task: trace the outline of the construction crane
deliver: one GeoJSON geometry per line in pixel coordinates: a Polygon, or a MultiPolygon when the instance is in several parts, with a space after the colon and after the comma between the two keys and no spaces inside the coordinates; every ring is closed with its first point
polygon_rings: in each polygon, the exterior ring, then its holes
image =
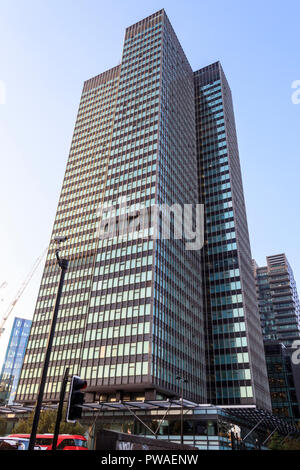
{"type": "MultiPolygon", "coordinates": [[[[10,304],[7,310],[3,316],[0,322],[0,338],[5,329],[4,326],[16,305],[33,276],[34,275],[48,248],[48,246],[43,252],[37,259],[34,264],[32,268],[19,289],[15,297],[10,304]]],[[[0,286],[1,288],[6,283],[4,283],[0,286]]]]}
{"type": "MultiPolygon", "coordinates": [[[[0,286],[0,291],[6,287],[7,286],[7,282],[5,281],[1,283],[0,286]]],[[[0,300],[0,302],[4,302],[2,301],[4,300],[1,295],[0,300]]]]}

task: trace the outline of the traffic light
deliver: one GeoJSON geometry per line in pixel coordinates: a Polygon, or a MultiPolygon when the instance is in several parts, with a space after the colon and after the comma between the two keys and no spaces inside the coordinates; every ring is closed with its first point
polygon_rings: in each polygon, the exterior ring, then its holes
{"type": "Polygon", "coordinates": [[[84,394],[81,390],[85,389],[87,386],[87,382],[79,377],[74,375],[72,378],[69,395],[68,406],[67,410],[66,421],[74,423],[81,418],[82,413],[82,409],[80,405],[84,404],[84,394]]]}

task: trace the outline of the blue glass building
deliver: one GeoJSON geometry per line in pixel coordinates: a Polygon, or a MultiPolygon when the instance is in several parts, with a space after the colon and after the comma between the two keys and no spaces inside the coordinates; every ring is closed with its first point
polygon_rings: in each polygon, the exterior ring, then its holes
{"type": "Polygon", "coordinates": [[[12,404],[14,400],[23,362],[31,326],[31,320],[16,317],[13,324],[4,362],[2,368],[0,379],[0,399],[1,403],[5,403],[12,404]]]}
{"type": "Polygon", "coordinates": [[[200,200],[205,206],[205,243],[202,254],[203,306],[205,318],[207,380],[209,403],[232,405],[249,405],[254,403],[261,408],[270,410],[270,402],[262,335],[256,297],[255,285],[252,272],[251,253],[239,155],[231,90],[219,61],[195,72],[196,126],[200,200]]]}

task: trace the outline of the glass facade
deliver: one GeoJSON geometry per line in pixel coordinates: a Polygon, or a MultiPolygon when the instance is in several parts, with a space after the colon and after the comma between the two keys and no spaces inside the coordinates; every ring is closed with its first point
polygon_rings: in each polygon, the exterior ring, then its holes
{"type": "MultiPolygon", "coordinates": [[[[184,377],[187,381],[184,385],[184,396],[204,402],[206,398],[205,388],[206,381],[204,363],[204,321],[202,309],[202,296],[200,266],[200,252],[186,249],[182,239],[163,240],[160,236],[156,243],[153,303],[153,371],[156,382],[178,391],[178,376],[184,377]]],[[[182,207],[186,204],[198,204],[198,189],[196,151],[193,72],[166,16],[162,39],[162,49],[161,101],[160,114],[159,144],[156,203],[169,205],[178,204],[182,207]]]]}
{"type": "Polygon", "coordinates": [[[204,308],[206,319],[206,351],[208,386],[208,396],[211,403],[221,404],[248,404],[255,403],[262,408],[270,408],[270,403],[264,352],[251,265],[251,255],[236,134],[231,92],[219,61],[195,72],[196,116],[198,161],[200,188],[200,201],[205,205],[205,244],[202,253],[202,265],[204,308]]]}
{"type": "Polygon", "coordinates": [[[30,331],[31,323],[32,321],[16,317],[13,324],[9,341],[0,377],[0,402],[3,404],[12,404],[15,400],[15,396],[23,362],[25,352],[30,331]]]}
{"type": "Polygon", "coordinates": [[[291,346],[293,341],[300,338],[300,304],[296,284],[294,277],[293,272],[285,254],[280,254],[267,257],[267,266],[259,267],[254,260],[253,265],[256,284],[256,289],[260,316],[264,339],[268,341],[271,340],[277,340],[287,346],[291,346]]]}
{"type": "Polygon", "coordinates": [[[287,348],[282,344],[275,341],[269,341],[265,343],[265,350],[267,367],[272,405],[272,412],[277,415],[284,417],[297,424],[300,418],[300,404],[299,400],[300,388],[299,373],[296,372],[296,366],[293,365],[291,359],[291,355],[293,351],[291,348],[287,348]]]}
{"type": "MultiPolygon", "coordinates": [[[[277,427],[277,432],[283,438],[291,431],[295,431],[293,424],[275,417],[267,412],[259,412],[254,408],[230,409],[226,408],[202,405],[195,408],[184,408],[184,413],[182,425],[183,443],[201,450],[252,450],[256,449],[267,450],[267,439],[271,432],[277,427]]],[[[117,447],[111,441],[112,437],[116,440],[120,437],[126,440],[128,435],[141,438],[140,443],[145,443],[142,438],[152,438],[155,442],[159,440],[167,442],[181,443],[181,415],[180,408],[172,409],[171,413],[166,412],[168,402],[160,402],[156,409],[148,410],[142,407],[137,412],[138,406],[132,410],[136,416],[128,411],[108,409],[103,411],[101,419],[97,423],[95,429],[95,450],[112,450],[117,447]],[[114,433],[124,433],[121,437],[114,433]]],[[[87,424],[93,415],[86,411],[85,418],[87,424]]]]}

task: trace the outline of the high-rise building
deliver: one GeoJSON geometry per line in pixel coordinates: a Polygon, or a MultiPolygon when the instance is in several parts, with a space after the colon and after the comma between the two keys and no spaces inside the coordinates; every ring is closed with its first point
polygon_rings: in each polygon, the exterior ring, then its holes
{"type": "Polygon", "coordinates": [[[202,253],[203,296],[206,325],[206,351],[208,386],[208,395],[210,402],[218,404],[247,404],[254,403],[263,408],[270,408],[270,403],[263,344],[252,271],[250,246],[234,116],[231,92],[220,63],[216,63],[195,72],[195,85],[197,144],[200,190],[200,201],[205,205],[205,243],[202,253]]]}
{"type": "Polygon", "coordinates": [[[300,339],[300,304],[295,280],[292,269],[285,254],[280,254],[267,257],[267,265],[260,268],[253,259],[253,267],[256,284],[256,289],[264,341],[275,340],[287,346],[291,346],[295,339],[300,339]]]}
{"type": "MultiPolygon", "coordinates": [[[[121,65],[85,81],[51,239],[59,235],[68,236],[63,255],[69,263],[60,306],[44,399],[57,400],[62,376],[67,365],[76,374],[86,378],[94,400],[130,400],[162,398],[182,394],[190,400],[228,404],[256,404],[264,409],[270,406],[260,326],[256,303],[250,251],[230,92],[219,63],[193,73],[164,10],[160,11],[126,29],[121,65]],[[147,228],[142,224],[135,226],[144,236],[122,235],[123,220],[134,225],[140,207],[164,206],[164,211],[176,204],[181,208],[199,203],[199,198],[209,208],[206,214],[206,244],[201,266],[201,250],[187,249],[185,240],[174,234],[165,240],[161,218],[157,227],[157,237],[152,236],[154,227],[147,228]],[[110,236],[99,238],[99,213],[110,236]],[[137,210],[125,216],[123,201],[137,210]],[[209,386],[207,391],[206,370],[209,376],[209,386]],[[107,205],[114,209],[107,214],[107,205]]],[[[18,390],[18,400],[31,402],[36,398],[60,271],[55,262],[55,247],[50,244],[36,306],[31,333],[18,390]]],[[[177,213],[171,217],[171,228],[178,227],[177,213]]],[[[191,230],[196,228],[193,214],[191,230]]]]}
{"type": "Polygon", "coordinates": [[[259,267],[253,259],[253,269],[256,285],[256,290],[265,349],[267,369],[273,413],[288,418],[292,421],[297,422],[300,416],[300,380],[299,365],[294,364],[292,359],[295,351],[292,347],[295,340],[300,341],[300,307],[296,284],[292,269],[284,253],[266,257],[267,265],[259,267]]]}
{"type": "Polygon", "coordinates": [[[24,357],[31,326],[31,320],[15,317],[12,328],[0,377],[0,402],[3,404],[10,404],[14,403],[18,383],[20,375],[24,357]]]}
{"type": "MultiPolygon", "coordinates": [[[[185,396],[198,401],[206,401],[206,387],[204,361],[204,331],[201,304],[200,252],[184,250],[184,241],[179,239],[132,239],[120,236],[102,240],[96,237],[98,204],[113,204],[119,216],[119,196],[126,197],[128,205],[141,204],[147,207],[157,204],[198,204],[193,72],[164,11],[162,10],[126,29],[122,60],[120,65],[85,82],[81,99],[65,175],[52,235],[67,235],[68,241],[64,253],[69,262],[56,331],[45,398],[56,399],[65,366],[71,366],[71,371],[86,378],[92,391],[101,396],[108,394],[112,400],[121,396],[134,399],[139,396],[155,397],[157,393],[171,395],[180,393],[182,383],[178,377],[185,377],[184,388],[185,396]]],[[[54,248],[50,246],[39,293],[19,390],[19,400],[32,400],[36,397],[52,311],[54,304],[59,274],[54,257],[54,248]]]]}

